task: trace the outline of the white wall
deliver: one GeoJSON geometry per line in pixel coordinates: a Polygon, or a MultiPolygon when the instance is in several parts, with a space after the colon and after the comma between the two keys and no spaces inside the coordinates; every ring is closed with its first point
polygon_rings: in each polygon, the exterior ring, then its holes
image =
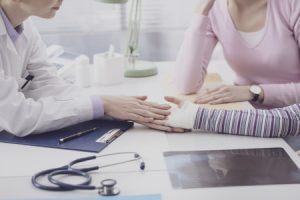
{"type": "MultiPolygon", "coordinates": [[[[86,54],[91,57],[95,53],[105,51],[110,44],[114,44],[119,51],[123,51],[126,45],[126,33],[124,29],[127,23],[126,16],[128,16],[130,3],[122,6],[99,3],[94,0],[65,0],[62,7],[55,18],[47,21],[43,19],[33,18],[36,24],[47,44],[52,44],[54,43],[63,45],[68,50],[86,54]]],[[[157,61],[166,60],[174,60],[184,37],[184,32],[188,26],[193,15],[196,6],[199,0],[143,0],[142,29],[140,47],[141,58],[157,61]]],[[[219,48],[213,56],[214,59],[223,58],[222,53],[219,48]]]]}

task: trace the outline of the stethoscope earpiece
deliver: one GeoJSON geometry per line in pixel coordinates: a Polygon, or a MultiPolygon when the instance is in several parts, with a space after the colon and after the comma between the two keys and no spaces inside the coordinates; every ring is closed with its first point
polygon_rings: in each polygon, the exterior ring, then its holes
{"type": "Polygon", "coordinates": [[[141,170],[145,170],[145,162],[142,161],[140,164],[140,168],[141,170]]]}
{"type": "Polygon", "coordinates": [[[138,153],[134,153],[134,158],[137,159],[141,159],[140,166],[140,170],[145,170],[145,163],[142,158],[138,153]]]}
{"type": "Polygon", "coordinates": [[[113,179],[106,179],[102,181],[101,180],[100,187],[98,189],[98,194],[104,196],[115,196],[119,194],[120,194],[120,190],[114,187],[117,183],[117,181],[113,179]]]}

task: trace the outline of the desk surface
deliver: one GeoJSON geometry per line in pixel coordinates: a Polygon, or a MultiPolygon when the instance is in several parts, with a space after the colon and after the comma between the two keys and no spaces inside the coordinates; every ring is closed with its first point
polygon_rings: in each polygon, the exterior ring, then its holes
{"type": "MultiPolygon", "coordinates": [[[[162,153],[166,151],[209,150],[250,148],[257,148],[280,147],[284,148],[299,168],[300,166],[300,160],[295,152],[281,139],[268,139],[223,135],[204,133],[198,134],[194,133],[182,134],[166,134],[155,130],[151,130],[139,125],[135,125],[135,128],[127,132],[100,153],[107,153],[129,151],[135,151],[142,155],[146,164],[146,172],[140,172],[137,163],[132,163],[101,170],[101,172],[93,174],[93,183],[97,184],[102,180],[106,178],[112,178],[117,179],[119,188],[122,195],[148,194],[162,194],[162,200],[178,200],[187,199],[191,200],[206,199],[212,200],[215,199],[250,199],[270,199],[275,200],[290,199],[298,199],[300,195],[300,185],[280,185],[237,187],[179,190],[173,190],[168,175],[162,153]]],[[[38,171],[49,168],[63,165],[76,158],[89,155],[89,153],[17,145],[0,143],[0,199],[15,198],[45,197],[96,196],[96,191],[80,191],[60,193],[51,192],[47,192],[35,189],[31,184],[30,180],[32,175],[38,171]]],[[[143,95],[148,94],[150,100],[162,101],[164,92],[159,85],[162,81],[161,79],[170,68],[171,63],[159,63],[159,76],[140,79],[127,79],[120,85],[91,88],[89,92],[92,93],[99,91],[105,94],[143,95]]],[[[248,103],[241,104],[246,108],[250,108],[248,103]]]]}

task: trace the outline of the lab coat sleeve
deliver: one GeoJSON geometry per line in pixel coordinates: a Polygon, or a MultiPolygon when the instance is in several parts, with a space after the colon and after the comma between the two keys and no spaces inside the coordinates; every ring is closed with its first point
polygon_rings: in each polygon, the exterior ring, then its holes
{"type": "Polygon", "coordinates": [[[58,129],[81,122],[92,119],[92,106],[89,98],[80,96],[69,99],[62,100],[54,96],[40,98],[38,101],[31,98],[26,98],[22,92],[18,92],[18,85],[15,78],[6,76],[5,77],[2,72],[2,77],[0,77],[0,111],[1,109],[0,119],[1,129],[2,129],[15,135],[21,137],[34,133],[40,133],[58,129]]]}
{"type": "Polygon", "coordinates": [[[176,62],[176,77],[177,87],[181,93],[186,94],[196,93],[202,86],[206,76],[208,64],[211,59],[212,53],[218,41],[216,37],[211,28],[210,18],[202,15],[196,15],[194,18],[192,23],[185,35],[185,38],[178,54],[176,62]]]}

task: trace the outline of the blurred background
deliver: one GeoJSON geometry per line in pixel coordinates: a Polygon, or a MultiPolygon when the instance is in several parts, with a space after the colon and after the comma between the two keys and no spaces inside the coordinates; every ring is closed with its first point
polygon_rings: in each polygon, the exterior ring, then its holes
{"type": "MultiPolygon", "coordinates": [[[[118,5],[100,3],[94,0],[64,0],[63,5],[54,19],[49,20],[34,18],[34,21],[47,45],[56,44],[63,46],[67,51],[87,54],[91,59],[93,54],[106,51],[111,43],[116,47],[116,51],[124,53],[127,41],[127,35],[128,19],[130,7],[130,2],[126,4],[118,5]]],[[[182,42],[185,30],[187,29],[194,14],[195,8],[199,0],[142,0],[142,20],[140,40],[140,58],[153,61],[170,61],[175,60],[177,53],[182,42]]],[[[213,59],[217,59],[222,56],[220,52],[216,52],[213,59]]]]}

